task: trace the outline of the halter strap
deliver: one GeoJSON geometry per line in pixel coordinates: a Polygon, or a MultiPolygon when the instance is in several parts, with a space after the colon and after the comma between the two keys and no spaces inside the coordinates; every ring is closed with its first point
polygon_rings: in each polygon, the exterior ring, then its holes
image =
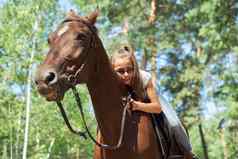
{"type": "MultiPolygon", "coordinates": [[[[76,81],[78,76],[79,76],[86,64],[86,60],[88,59],[89,53],[88,53],[89,51],[87,52],[83,51],[82,54],[87,54],[85,55],[80,55],[84,57],[82,57],[82,62],[79,66],[79,68],[74,72],[76,73],[70,74],[68,75],[67,80],[71,85],[75,85],[77,81],[76,81]]],[[[93,35],[96,35],[97,34],[93,26],[88,23],[85,21],[80,19],[74,18],[70,19],[66,19],[60,24],[64,25],[66,23],[73,22],[73,21],[81,23],[87,26],[92,33],[92,36],[91,36],[89,44],[87,48],[89,50],[93,47],[94,47],[94,43],[93,45],[94,40],[93,35]]],[[[67,60],[66,56],[65,59],[67,60]]]]}

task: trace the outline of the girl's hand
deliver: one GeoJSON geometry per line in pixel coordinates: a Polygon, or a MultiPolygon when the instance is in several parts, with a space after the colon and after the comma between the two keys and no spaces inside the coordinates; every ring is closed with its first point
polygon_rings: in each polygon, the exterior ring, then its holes
{"type": "Polygon", "coordinates": [[[140,107],[142,103],[138,101],[136,101],[132,99],[131,100],[129,103],[129,107],[128,108],[133,111],[140,110],[140,107]]]}

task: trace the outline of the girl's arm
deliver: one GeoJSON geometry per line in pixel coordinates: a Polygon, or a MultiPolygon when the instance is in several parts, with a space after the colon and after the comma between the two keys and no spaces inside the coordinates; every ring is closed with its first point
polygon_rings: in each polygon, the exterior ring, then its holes
{"type": "Polygon", "coordinates": [[[161,112],[161,108],[159,100],[157,96],[156,90],[152,82],[152,81],[151,79],[148,83],[147,88],[146,87],[147,94],[151,102],[150,103],[146,103],[138,101],[132,100],[130,104],[131,104],[131,108],[133,111],[136,110],[145,112],[150,113],[159,113],[161,112]]]}

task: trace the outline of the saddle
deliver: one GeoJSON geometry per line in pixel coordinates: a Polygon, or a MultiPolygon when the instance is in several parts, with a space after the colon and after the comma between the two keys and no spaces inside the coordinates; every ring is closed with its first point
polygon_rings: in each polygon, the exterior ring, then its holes
{"type": "MultiPolygon", "coordinates": [[[[152,123],[153,125],[157,140],[158,140],[159,146],[163,156],[163,159],[184,159],[184,153],[185,153],[192,150],[190,150],[190,144],[189,146],[185,140],[185,142],[181,142],[181,140],[184,139],[184,135],[182,133],[181,135],[179,134],[178,133],[183,131],[181,127],[171,127],[164,113],[162,112],[159,114],[151,114],[152,123]],[[175,131],[177,131],[178,136],[175,136],[175,131]],[[178,139],[180,136],[182,139],[178,139]]],[[[194,155],[193,155],[193,159],[199,159],[194,155]]]]}

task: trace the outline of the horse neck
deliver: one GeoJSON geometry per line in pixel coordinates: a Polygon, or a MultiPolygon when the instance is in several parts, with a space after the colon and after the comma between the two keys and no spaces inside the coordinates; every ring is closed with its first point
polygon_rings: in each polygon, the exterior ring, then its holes
{"type": "Polygon", "coordinates": [[[90,69],[92,73],[89,80],[87,84],[92,101],[96,118],[102,137],[104,137],[104,141],[111,144],[113,136],[119,137],[120,127],[123,108],[121,101],[125,89],[120,85],[116,74],[113,70],[105,50],[101,43],[99,47],[91,52],[95,57],[91,58],[94,60],[91,64],[92,68],[90,69]],[[106,141],[108,137],[111,140],[106,141]]]}

